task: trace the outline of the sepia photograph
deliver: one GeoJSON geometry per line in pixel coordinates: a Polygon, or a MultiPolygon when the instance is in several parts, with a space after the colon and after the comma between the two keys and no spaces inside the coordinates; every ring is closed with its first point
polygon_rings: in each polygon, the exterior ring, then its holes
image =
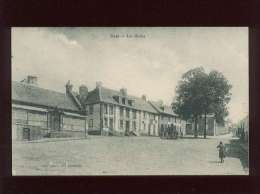
{"type": "Polygon", "coordinates": [[[12,81],[11,85],[12,123],[12,176],[78,176],[160,175],[249,175],[249,82],[248,27],[12,27],[11,36],[11,61],[12,81]]]}

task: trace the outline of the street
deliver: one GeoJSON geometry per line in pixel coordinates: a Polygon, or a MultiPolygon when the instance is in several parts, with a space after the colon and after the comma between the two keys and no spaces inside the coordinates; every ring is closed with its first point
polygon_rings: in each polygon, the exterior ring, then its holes
{"type": "Polygon", "coordinates": [[[248,175],[248,158],[246,154],[241,152],[236,140],[229,135],[204,139],[200,138],[186,137],[182,139],[172,140],[163,140],[158,137],[116,137],[90,136],[86,139],[46,142],[19,142],[13,143],[13,155],[12,159],[13,171],[13,175],[248,175]],[[219,163],[217,146],[220,140],[224,143],[227,149],[227,156],[224,163],[219,163]]]}

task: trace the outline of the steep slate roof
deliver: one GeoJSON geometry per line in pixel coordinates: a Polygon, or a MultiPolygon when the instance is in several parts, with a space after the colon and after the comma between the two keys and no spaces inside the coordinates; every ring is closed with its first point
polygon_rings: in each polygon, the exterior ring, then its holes
{"type": "Polygon", "coordinates": [[[141,98],[135,97],[136,96],[127,95],[126,98],[134,101],[132,106],[122,104],[117,102],[113,97],[114,96],[124,96],[118,91],[114,90],[103,87],[99,87],[101,88],[95,88],[93,91],[89,92],[86,102],[86,104],[91,104],[99,102],[104,102],[118,105],[145,111],[153,113],[158,113],[151,105],[148,101],[146,101],[141,98]]]}
{"type": "Polygon", "coordinates": [[[166,114],[174,116],[176,116],[178,115],[174,113],[173,109],[169,106],[163,105],[164,109],[164,110],[159,107],[161,107],[159,103],[157,102],[150,101],[150,103],[156,110],[162,114],[166,114]]]}
{"type": "Polygon", "coordinates": [[[79,111],[79,109],[75,103],[69,98],[71,97],[66,96],[66,94],[46,89],[45,89],[35,86],[23,83],[14,81],[12,81],[12,101],[33,105],[37,105],[41,106],[54,108],[57,107],[61,109],[75,111],[79,111]]]}

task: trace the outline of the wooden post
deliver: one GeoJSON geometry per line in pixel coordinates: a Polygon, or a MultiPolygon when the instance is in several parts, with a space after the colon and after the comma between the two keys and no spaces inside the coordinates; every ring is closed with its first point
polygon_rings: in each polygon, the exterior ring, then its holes
{"type": "Polygon", "coordinates": [[[103,109],[102,105],[104,104],[100,103],[100,133],[102,136],[103,132],[103,109]]]}
{"type": "Polygon", "coordinates": [[[204,114],[205,122],[204,135],[204,139],[206,139],[206,134],[207,120],[207,114],[206,113],[204,114]]]}

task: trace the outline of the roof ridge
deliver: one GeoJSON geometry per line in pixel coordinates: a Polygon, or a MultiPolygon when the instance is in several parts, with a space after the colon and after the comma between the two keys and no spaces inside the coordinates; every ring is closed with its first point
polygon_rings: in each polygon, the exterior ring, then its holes
{"type": "Polygon", "coordinates": [[[82,106],[80,102],[75,94],[75,92],[71,92],[71,94],[73,98],[73,99],[76,103],[79,108],[82,109],[82,106]]]}
{"type": "Polygon", "coordinates": [[[25,103],[36,104],[49,107],[53,107],[58,106],[63,109],[71,110],[75,111],[79,111],[79,109],[76,105],[71,98],[70,98],[64,93],[58,92],[54,90],[47,89],[36,86],[23,83],[15,81],[12,81],[12,101],[19,101],[25,103]]]}
{"type": "Polygon", "coordinates": [[[61,92],[49,89],[40,87],[35,85],[32,85],[24,83],[17,81],[11,81],[17,84],[24,85],[25,86],[32,87],[40,89],[47,91],[49,91],[64,95],[65,97],[66,95],[66,94],[61,92]]]}
{"type": "Polygon", "coordinates": [[[155,103],[154,105],[152,101],[148,101],[148,102],[156,111],[160,113],[162,111],[157,108],[159,107],[156,107],[155,103]]]}

